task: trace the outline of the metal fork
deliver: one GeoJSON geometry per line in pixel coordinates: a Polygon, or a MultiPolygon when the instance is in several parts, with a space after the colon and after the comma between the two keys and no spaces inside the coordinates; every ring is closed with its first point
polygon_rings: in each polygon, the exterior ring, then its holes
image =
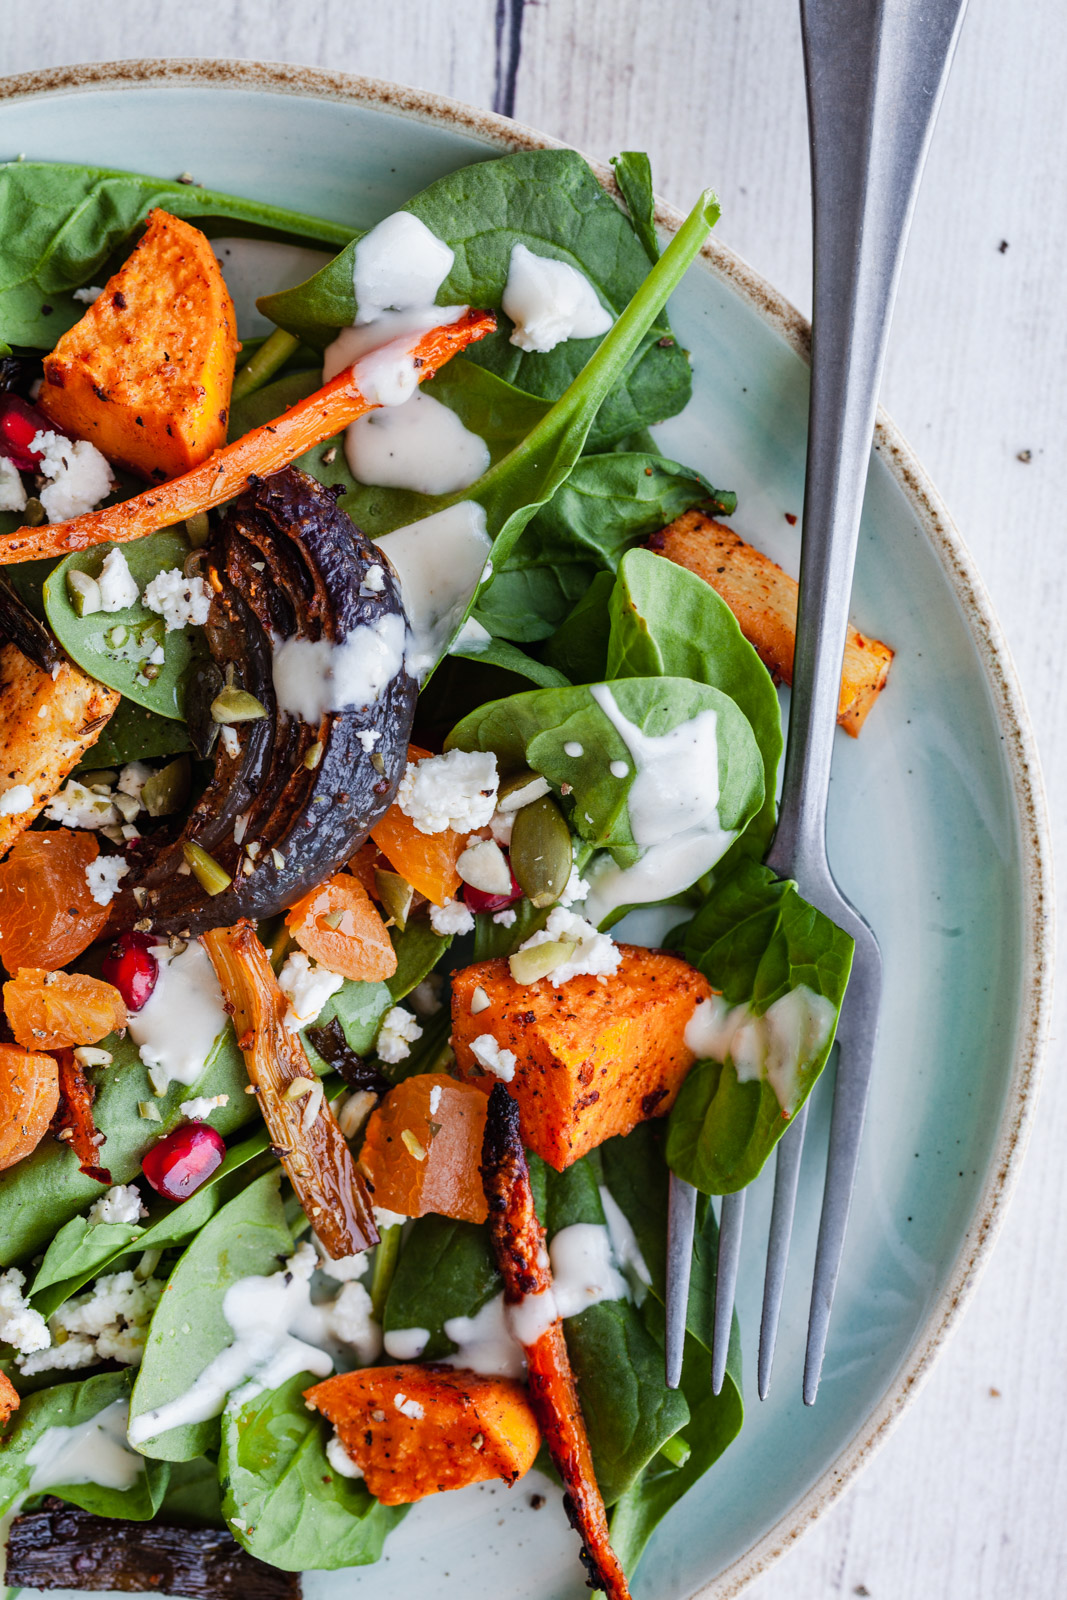
{"type": "MultiPolygon", "coordinates": [[[[814,278],[810,405],[798,620],[787,754],[778,826],[766,863],[780,876],[795,878],[803,895],[855,939],[855,956],[837,1034],[839,1054],[809,1320],[803,1389],[804,1403],[815,1403],[851,1203],[877,1034],[882,978],[880,946],[866,921],[839,891],[826,857],[826,810],[857,539],[891,313],[919,181],[967,0],[801,0],[812,173],[814,278]]],[[[779,1143],[768,1247],[758,1372],[760,1398],[768,1392],[792,1227],[806,1120],[804,1107],[779,1143]]],[[[668,1230],[667,1381],[674,1388],[680,1379],[695,1201],[690,1187],[672,1176],[668,1230]]],[[[722,1198],[712,1357],[712,1391],[719,1394],[724,1380],[740,1250],[745,1196],[742,1191],[722,1198]]]]}

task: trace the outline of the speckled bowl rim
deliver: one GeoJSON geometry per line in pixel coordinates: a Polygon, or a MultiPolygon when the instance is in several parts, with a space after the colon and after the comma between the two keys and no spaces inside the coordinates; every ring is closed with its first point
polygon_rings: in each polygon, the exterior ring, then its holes
{"type": "MultiPolygon", "coordinates": [[[[1005,747],[1020,838],[1024,926],[1020,958],[1024,968],[1020,1026],[1013,1056],[1005,1108],[978,1203],[947,1282],[889,1388],[849,1442],[809,1491],[741,1557],[693,1593],[688,1600],[724,1600],[739,1593],[784,1552],[836,1499],[883,1442],[921,1386],[976,1285],[1001,1224],[1032,1125],[1051,1011],[1054,950],[1052,860],[1046,803],[1034,737],[1012,658],[987,592],[961,536],[911,448],[889,418],[879,410],[875,443],[921,526],[961,606],[984,671],[1005,747]]],[[[106,61],[0,78],[0,101],[111,88],[143,88],[147,83],[229,87],[351,102],[414,120],[465,131],[498,149],[559,148],[563,142],[516,122],[444,96],[382,80],[286,63],[196,59],[106,61]]],[[[712,238],[701,251],[706,269],[730,285],[804,360],[809,356],[810,324],[796,309],[731,249],[712,238]]],[[[674,232],[684,219],[676,208],[660,201],[655,218],[664,231],[674,232]]],[[[591,164],[606,188],[615,189],[610,167],[592,159],[591,164]]]]}

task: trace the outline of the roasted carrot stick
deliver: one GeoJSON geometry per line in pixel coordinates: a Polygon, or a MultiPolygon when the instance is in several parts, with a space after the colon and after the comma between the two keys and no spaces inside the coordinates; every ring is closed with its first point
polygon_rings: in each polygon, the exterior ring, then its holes
{"type": "MultiPolygon", "coordinates": [[[[121,503],[57,524],[16,530],[0,541],[0,565],[66,554],[106,542],[127,542],[173,525],[227,501],[247,487],[250,478],[274,473],[376,406],[357,388],[353,368],[347,368],[330,382],[268,424],[254,429],[181,476],[121,503]]],[[[453,355],[495,330],[494,314],[471,309],[454,324],[437,327],[422,335],[412,347],[420,382],[433,376],[453,355]]]]}
{"type": "MultiPolygon", "coordinates": [[[[743,633],[774,677],[790,685],[792,681],[799,585],[783,569],[728,528],[697,509],[684,514],[648,540],[649,547],[708,582],[732,610],[743,633]]],[[[894,652],[889,646],[848,627],[837,722],[850,736],[857,737],[866,717],[886,683],[894,652]]]]}
{"type": "Polygon", "coordinates": [[[289,1032],[283,1022],[287,1004],[252,922],[247,920],[203,934],[202,941],[214,966],[260,1108],[271,1138],[303,1209],[328,1254],[335,1259],[362,1252],[379,1242],[368,1191],[296,1033],[289,1032]]]}
{"type": "Polygon", "coordinates": [[[98,1165],[97,1158],[104,1137],[96,1129],[92,1109],[96,1089],[88,1082],[83,1068],[70,1048],[56,1051],[60,1096],[58,1117],[59,1137],[69,1142],[85,1175],[103,1184],[111,1185],[110,1171],[98,1165]]]}
{"type": "Polygon", "coordinates": [[[482,1177],[489,1210],[489,1225],[496,1261],[504,1280],[506,1304],[516,1306],[525,1301],[524,1314],[515,1319],[513,1331],[525,1348],[531,1405],[565,1489],[564,1507],[583,1544],[582,1557],[592,1588],[601,1590],[612,1600],[630,1600],[625,1575],[610,1543],[605,1507],[595,1477],[591,1452],[560,1320],[552,1300],[552,1276],[542,1228],[536,1214],[521,1131],[519,1108],[502,1083],[496,1084],[490,1096],[482,1153],[482,1177]],[[528,1297],[542,1297],[543,1317],[528,1297]]]}

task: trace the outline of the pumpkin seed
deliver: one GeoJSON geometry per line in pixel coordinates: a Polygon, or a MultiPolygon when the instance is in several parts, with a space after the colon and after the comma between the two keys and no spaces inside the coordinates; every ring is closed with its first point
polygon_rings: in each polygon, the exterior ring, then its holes
{"type": "Polygon", "coordinates": [[[182,807],[188,799],[191,781],[191,765],[187,755],[181,755],[149,776],[142,789],[141,802],[151,818],[171,815],[182,807]]]}
{"type": "Polygon", "coordinates": [[[105,637],[107,645],[113,649],[118,649],[126,642],[128,631],[125,625],[118,624],[109,629],[105,637]]]}
{"type": "Polygon", "coordinates": [[[536,982],[570,959],[577,947],[576,941],[570,940],[544,942],[535,946],[519,950],[509,957],[509,969],[516,982],[524,985],[536,982]]]}
{"type": "Polygon", "coordinates": [[[414,889],[402,876],[394,872],[382,869],[375,869],[375,881],[378,897],[401,933],[404,932],[414,898],[414,889]]]}
{"type": "Polygon", "coordinates": [[[81,618],[102,611],[103,605],[99,583],[90,575],[72,567],[67,571],[66,578],[68,594],[74,613],[81,618]]]}
{"type": "Polygon", "coordinates": [[[518,811],[515,817],[510,848],[510,861],[515,877],[534,907],[542,909],[557,902],[569,879],[573,863],[573,849],[569,828],[556,802],[548,795],[542,795],[518,811]]]}
{"type": "Polygon", "coordinates": [[[144,1120],[161,1122],[162,1118],[158,1108],[153,1100],[147,1100],[138,1102],[138,1108],[139,1116],[144,1120]]]}
{"type": "Polygon", "coordinates": [[[43,504],[39,498],[31,496],[27,500],[26,506],[22,514],[25,526],[39,526],[45,522],[46,514],[43,504]]]}
{"type": "Polygon", "coordinates": [[[550,792],[550,786],[544,777],[528,769],[511,776],[502,783],[498,792],[497,809],[502,812],[515,812],[550,792]]]}
{"type": "Polygon", "coordinates": [[[225,687],[215,696],[210,708],[212,718],[219,724],[232,724],[264,719],[268,714],[266,709],[259,700],[247,691],[233,687],[225,687]]]}
{"type": "Polygon", "coordinates": [[[313,770],[319,765],[323,755],[324,745],[321,740],[316,740],[308,749],[303,759],[303,764],[306,769],[313,770]]]}
{"type": "Polygon", "coordinates": [[[200,549],[208,543],[210,536],[210,526],[207,512],[199,512],[186,519],[185,524],[186,535],[190,545],[194,549],[200,549]]]}
{"type": "Polygon", "coordinates": [[[232,878],[210,854],[194,843],[185,842],[182,847],[185,860],[198,881],[209,895],[215,896],[225,891],[231,884],[232,878]]]}

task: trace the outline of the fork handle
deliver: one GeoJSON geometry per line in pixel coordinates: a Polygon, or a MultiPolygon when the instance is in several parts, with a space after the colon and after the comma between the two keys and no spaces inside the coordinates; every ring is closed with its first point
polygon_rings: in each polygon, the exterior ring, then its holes
{"type": "Polygon", "coordinates": [[[825,849],[825,817],[856,547],[890,318],[918,183],[967,0],[800,0],[812,168],[814,277],[810,407],[798,618],[787,756],[777,832],[766,861],[773,869],[797,877],[814,889],[829,877],[825,849]]]}

